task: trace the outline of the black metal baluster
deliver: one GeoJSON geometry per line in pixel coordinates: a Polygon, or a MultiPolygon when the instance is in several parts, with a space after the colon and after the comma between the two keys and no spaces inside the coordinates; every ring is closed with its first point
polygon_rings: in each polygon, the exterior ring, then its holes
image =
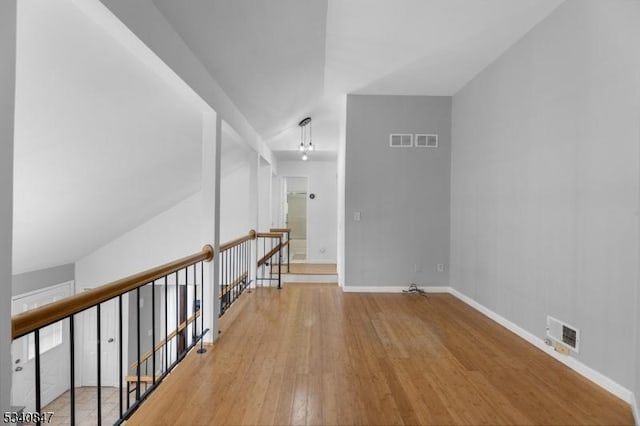
{"type": "Polygon", "coordinates": [[[241,270],[243,278],[243,288],[246,288],[249,276],[248,271],[246,268],[246,242],[243,242],[241,246],[241,257],[240,255],[241,270]]]}
{"type": "Polygon", "coordinates": [[[203,345],[204,339],[204,318],[203,314],[204,310],[203,311],[204,299],[204,261],[200,261],[200,268],[201,276],[200,280],[201,288],[201,297],[199,310],[200,310],[201,327],[200,332],[200,348],[198,351],[198,353],[202,354],[206,352],[203,345]]]}
{"type": "Polygon", "coordinates": [[[226,291],[224,296],[225,302],[225,312],[227,308],[228,308],[230,299],[230,292],[231,290],[229,280],[229,273],[228,269],[229,261],[229,252],[228,250],[224,252],[224,263],[223,272],[224,278],[223,278],[225,285],[226,291]]]}
{"type": "Polygon", "coordinates": [[[229,307],[230,303],[231,291],[231,284],[229,278],[230,255],[230,251],[228,250],[226,251],[225,252],[225,265],[224,270],[225,280],[227,291],[225,295],[225,312],[228,307],[229,307]]]}
{"type": "MultiPolygon", "coordinates": [[[[40,329],[36,329],[34,332],[35,366],[35,409],[37,413],[41,413],[41,376],[40,353],[40,329]]],[[[42,424],[38,418],[37,425],[42,424]]]]}
{"type": "Polygon", "coordinates": [[[164,279],[164,370],[163,374],[166,374],[169,369],[169,306],[169,286],[167,283],[167,277],[165,274],[164,279]]]}
{"type": "Polygon", "coordinates": [[[189,345],[188,344],[188,332],[187,334],[188,326],[188,266],[185,270],[185,281],[184,285],[185,289],[183,300],[183,310],[185,319],[185,323],[183,331],[184,347],[185,351],[183,351],[183,355],[184,354],[189,345]]]}
{"type": "Polygon", "coordinates": [[[277,258],[278,262],[278,289],[281,289],[281,262],[282,258],[281,254],[282,246],[281,247],[282,240],[282,236],[278,237],[278,250],[276,253],[277,258]]]}
{"type": "Polygon", "coordinates": [[[70,373],[70,425],[73,426],[75,423],[75,348],[74,319],[74,315],[69,316],[70,351],[70,366],[71,364],[70,373]]]}
{"type": "Polygon", "coordinates": [[[177,363],[179,356],[179,335],[178,331],[179,327],[179,276],[177,271],[175,272],[176,294],[176,323],[175,334],[176,354],[176,358],[175,362],[177,363]]]}
{"type": "MultiPolygon", "coordinates": [[[[122,350],[123,346],[122,337],[123,331],[122,320],[123,316],[122,301],[122,294],[118,295],[119,319],[118,331],[119,351],[118,355],[119,361],[119,374],[118,378],[119,386],[119,407],[120,419],[122,419],[123,413],[123,361],[122,350]]],[[[128,393],[127,396],[128,399],[128,393]]]]}
{"type": "Polygon", "coordinates": [[[101,305],[97,303],[96,307],[97,311],[97,340],[96,344],[97,348],[97,417],[98,425],[101,425],[101,305]]]}
{"type": "Polygon", "coordinates": [[[218,272],[220,277],[220,315],[221,317],[224,312],[224,301],[226,297],[225,293],[224,292],[224,252],[220,253],[220,271],[218,272]]]}
{"type": "Polygon", "coordinates": [[[137,377],[136,390],[136,404],[140,399],[140,395],[141,377],[140,373],[141,353],[140,355],[141,347],[140,318],[140,287],[136,287],[136,312],[137,334],[137,358],[136,373],[137,377]]]}
{"type": "Polygon", "coordinates": [[[247,285],[249,286],[251,282],[251,275],[250,277],[251,272],[249,267],[250,251],[250,241],[249,239],[246,243],[245,241],[244,250],[244,261],[244,267],[247,274],[247,285]]]}
{"type": "Polygon", "coordinates": [[[155,339],[155,283],[155,279],[152,283],[152,339],[151,343],[152,359],[152,382],[155,386],[156,380],[156,362],[155,339]]]}
{"type": "Polygon", "coordinates": [[[197,319],[196,315],[197,287],[197,280],[196,276],[197,268],[197,264],[193,264],[193,287],[192,306],[192,310],[194,318],[191,328],[192,332],[191,334],[192,340],[192,344],[195,343],[195,338],[197,334],[197,319]]]}

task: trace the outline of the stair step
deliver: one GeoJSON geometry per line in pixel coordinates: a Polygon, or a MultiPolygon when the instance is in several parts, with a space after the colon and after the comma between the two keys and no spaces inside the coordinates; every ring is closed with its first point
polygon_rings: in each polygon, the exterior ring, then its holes
{"type": "Polygon", "coordinates": [[[299,283],[337,283],[338,279],[337,274],[291,274],[282,274],[282,279],[284,283],[290,283],[294,282],[299,283]]]}

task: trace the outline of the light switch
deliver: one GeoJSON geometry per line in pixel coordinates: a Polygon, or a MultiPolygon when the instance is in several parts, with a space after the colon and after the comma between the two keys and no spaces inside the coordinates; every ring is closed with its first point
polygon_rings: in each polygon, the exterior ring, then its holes
{"type": "Polygon", "coordinates": [[[361,219],[361,212],[357,211],[359,212],[354,212],[353,217],[355,222],[356,221],[360,221],[361,219]]]}

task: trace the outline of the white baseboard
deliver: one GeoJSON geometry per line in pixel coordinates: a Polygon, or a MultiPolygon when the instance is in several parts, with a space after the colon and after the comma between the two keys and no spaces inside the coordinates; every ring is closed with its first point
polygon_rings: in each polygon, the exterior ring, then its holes
{"type": "MultiPolygon", "coordinates": [[[[367,293],[400,293],[409,288],[406,286],[383,286],[379,287],[375,286],[344,286],[343,289],[344,292],[367,293]]],[[[423,290],[428,293],[448,293],[449,287],[419,287],[423,290]]]]}
{"type": "MultiPolygon", "coordinates": [[[[547,354],[596,384],[621,399],[630,404],[634,414],[636,424],[640,426],[640,415],[636,400],[632,392],[610,378],[586,365],[571,356],[566,356],[557,352],[551,347],[545,344],[543,339],[531,333],[474,300],[455,289],[451,287],[420,287],[427,292],[436,293],[449,293],[525,340],[547,354]]],[[[376,293],[398,293],[407,288],[398,286],[388,287],[345,286],[342,291],[349,292],[376,293]]]]}
{"type": "Polygon", "coordinates": [[[616,396],[630,404],[634,401],[632,392],[608,377],[586,365],[572,357],[563,355],[554,350],[552,347],[545,344],[543,339],[531,333],[458,291],[450,287],[449,292],[451,294],[517,335],[547,354],[616,396]]]}

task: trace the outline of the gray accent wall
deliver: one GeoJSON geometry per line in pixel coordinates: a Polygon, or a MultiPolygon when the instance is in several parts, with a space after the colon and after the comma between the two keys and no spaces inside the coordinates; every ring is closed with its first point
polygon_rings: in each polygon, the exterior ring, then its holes
{"type": "Polygon", "coordinates": [[[51,286],[74,280],[75,278],[75,264],[67,264],[54,267],[18,274],[12,276],[12,295],[14,296],[45,288],[51,286]]]}
{"type": "Polygon", "coordinates": [[[9,411],[11,390],[11,288],[12,258],[13,174],[14,116],[16,37],[16,0],[2,0],[0,4],[0,178],[0,409],[4,412],[9,411]]]}
{"type": "Polygon", "coordinates": [[[347,100],[345,190],[345,286],[391,286],[408,287],[411,282],[423,286],[448,286],[449,242],[451,97],[403,96],[349,95],[347,100]],[[439,137],[439,148],[389,148],[390,133],[437,133],[439,137]],[[437,264],[445,265],[444,272],[437,272],[437,264]],[[361,221],[356,221],[353,215],[359,212],[361,221]]]}
{"type": "Polygon", "coordinates": [[[632,391],[640,394],[636,349],[638,312],[638,251],[640,72],[640,2],[609,1],[566,1],[453,97],[451,196],[451,286],[540,338],[544,338],[546,317],[550,315],[581,329],[580,353],[573,356],[632,391]]]}
{"type": "Polygon", "coordinates": [[[636,356],[635,367],[636,381],[635,390],[636,416],[635,418],[636,424],[640,424],[640,283],[639,281],[637,292],[636,324],[636,331],[635,335],[636,339],[636,356]]]}

